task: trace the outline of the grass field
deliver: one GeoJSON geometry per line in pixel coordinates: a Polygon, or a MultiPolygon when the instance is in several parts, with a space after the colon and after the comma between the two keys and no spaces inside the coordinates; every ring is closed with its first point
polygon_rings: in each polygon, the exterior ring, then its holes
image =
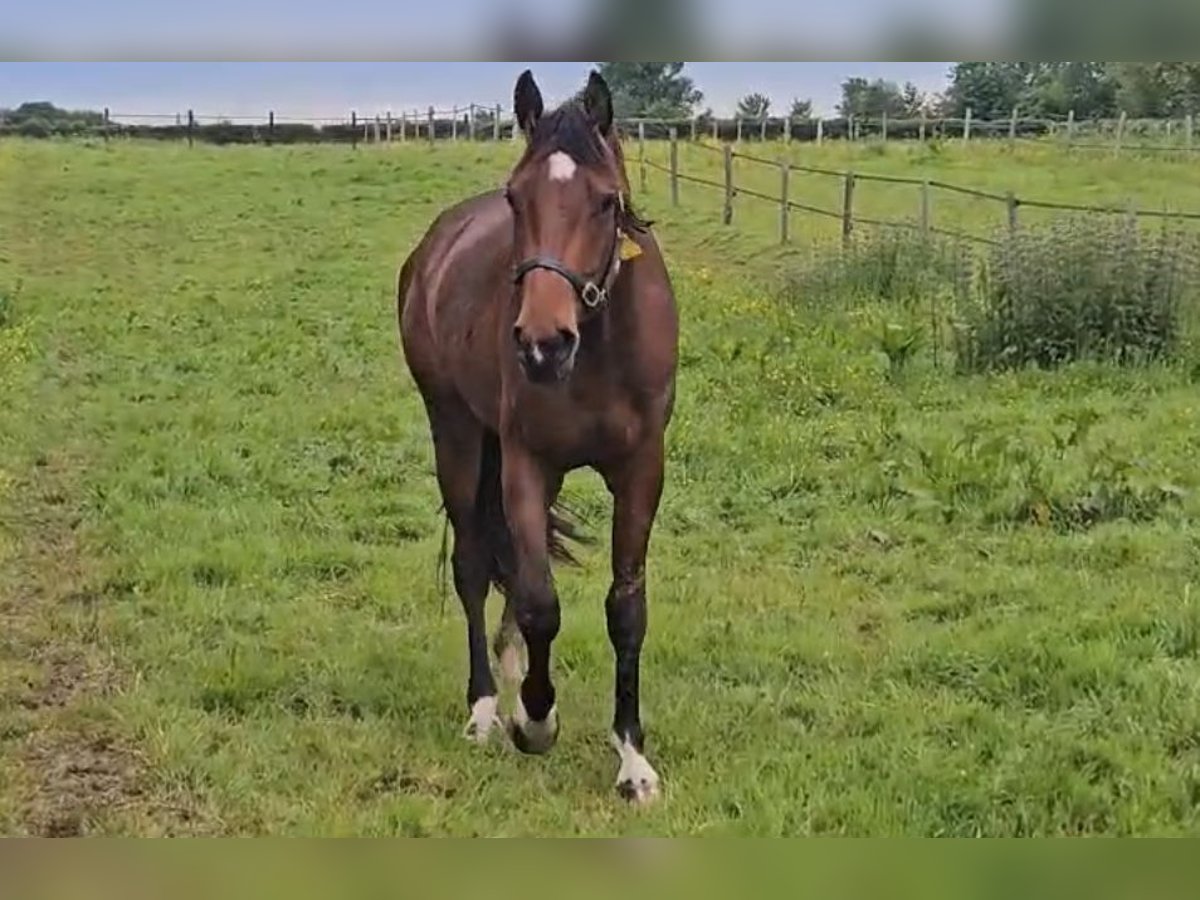
{"type": "MultiPolygon", "coordinates": [[[[1200,577],[1198,362],[1190,344],[1174,363],[1127,371],[1093,364],[985,377],[957,377],[923,351],[897,371],[881,352],[880,337],[895,311],[870,303],[816,312],[777,303],[762,285],[786,260],[771,244],[777,212],[740,200],[735,232],[714,224],[720,200],[685,187],[683,206],[670,210],[661,177],[645,199],[673,269],[683,322],[678,412],[670,434],[668,484],[650,558],[650,624],[641,686],[650,757],[665,780],[663,802],[642,812],[623,809],[611,789],[617,760],[607,746],[612,662],[603,622],[608,504],[596,477],[581,472],[567,481],[602,542],[583,570],[559,573],[564,618],[554,661],[563,733],[551,756],[526,759],[500,743],[481,750],[462,742],[465,635],[455,598],[443,602],[434,574],[441,530],[425,419],[396,347],[394,269],[434,215],[452,200],[502,179],[512,147],[227,148],[8,142],[0,143],[0,832],[51,834],[740,834],[968,835],[1200,834],[1200,577]]],[[[1092,202],[1125,200],[1200,208],[1200,188],[1182,163],[1103,158],[1066,161],[1053,150],[846,151],[794,148],[804,158],[1092,202]]],[[[822,235],[797,216],[797,255],[822,235]]],[[[912,210],[912,194],[867,199],[862,201],[912,210]]],[[[963,208],[964,223],[1003,212],[963,208]]]]}

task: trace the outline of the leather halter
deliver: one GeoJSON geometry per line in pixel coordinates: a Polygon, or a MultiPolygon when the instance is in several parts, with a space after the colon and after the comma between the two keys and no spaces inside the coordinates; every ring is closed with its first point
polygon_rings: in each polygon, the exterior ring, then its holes
{"type": "MultiPolygon", "coordinates": [[[[525,259],[516,266],[513,283],[519,285],[526,274],[535,269],[544,269],[558,274],[571,285],[577,297],[587,310],[595,310],[604,305],[608,298],[610,285],[605,284],[612,271],[620,240],[621,232],[619,226],[614,228],[612,238],[605,262],[595,277],[589,278],[574,271],[555,257],[538,255],[525,259]]],[[[620,194],[617,204],[614,208],[624,211],[624,197],[620,194]]]]}

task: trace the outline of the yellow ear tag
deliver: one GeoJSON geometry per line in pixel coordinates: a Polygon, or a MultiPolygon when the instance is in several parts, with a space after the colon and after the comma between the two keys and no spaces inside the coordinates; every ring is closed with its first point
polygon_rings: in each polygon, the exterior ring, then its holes
{"type": "Polygon", "coordinates": [[[621,261],[627,261],[637,257],[643,252],[641,248],[635,241],[622,231],[620,234],[620,242],[619,257],[621,261]]]}

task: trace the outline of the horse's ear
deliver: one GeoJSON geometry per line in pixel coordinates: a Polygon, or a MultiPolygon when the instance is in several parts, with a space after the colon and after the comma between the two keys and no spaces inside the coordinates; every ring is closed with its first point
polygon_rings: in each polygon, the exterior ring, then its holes
{"type": "Polygon", "coordinates": [[[593,123],[606,138],[609,134],[613,121],[613,107],[611,94],[605,79],[594,69],[590,74],[583,96],[583,104],[586,112],[593,123]]]}
{"type": "Polygon", "coordinates": [[[527,69],[519,77],[514,92],[514,109],[516,121],[527,138],[531,137],[536,124],[543,114],[544,106],[541,93],[534,79],[531,71],[527,69]]]}

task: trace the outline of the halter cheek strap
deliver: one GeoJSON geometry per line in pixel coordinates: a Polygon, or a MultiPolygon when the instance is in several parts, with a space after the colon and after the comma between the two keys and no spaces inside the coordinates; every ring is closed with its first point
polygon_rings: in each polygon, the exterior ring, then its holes
{"type": "MultiPolygon", "coordinates": [[[[609,287],[603,283],[610,276],[622,236],[622,231],[618,226],[614,230],[606,260],[596,278],[587,278],[572,270],[559,260],[551,256],[537,255],[524,260],[516,266],[513,283],[520,284],[526,274],[535,269],[543,269],[558,274],[570,284],[581,303],[589,310],[594,310],[602,306],[608,301],[609,287]]],[[[618,198],[618,208],[622,213],[625,207],[623,193],[618,198]]]]}

